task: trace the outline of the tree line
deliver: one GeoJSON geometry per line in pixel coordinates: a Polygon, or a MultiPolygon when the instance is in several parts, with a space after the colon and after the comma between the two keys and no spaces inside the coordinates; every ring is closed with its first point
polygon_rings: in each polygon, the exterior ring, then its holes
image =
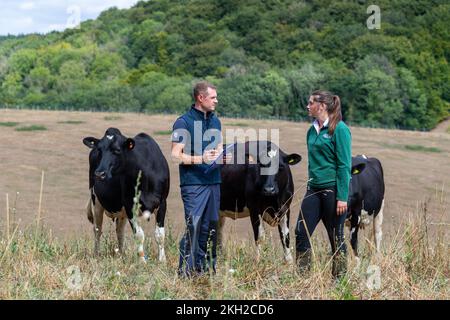
{"type": "Polygon", "coordinates": [[[114,8],[104,11],[97,19],[83,22],[79,29],[67,29],[63,32],[0,37],[0,107],[49,107],[59,109],[130,111],[156,113],[180,113],[191,104],[191,89],[194,79],[205,78],[218,86],[220,115],[238,117],[306,119],[305,109],[310,91],[320,88],[332,91],[341,96],[344,119],[352,124],[422,130],[428,130],[450,115],[449,65],[450,39],[449,33],[450,7],[447,1],[401,0],[368,2],[364,0],[348,1],[312,0],[308,1],[290,0],[154,0],[138,2],[133,8],[121,10],[114,8]],[[366,22],[370,15],[366,11],[370,4],[379,5],[381,13],[381,29],[368,30],[366,22]]]}

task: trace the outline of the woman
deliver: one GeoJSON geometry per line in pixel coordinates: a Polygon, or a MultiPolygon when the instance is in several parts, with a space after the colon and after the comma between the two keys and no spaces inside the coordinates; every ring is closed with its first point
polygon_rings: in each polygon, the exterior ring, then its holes
{"type": "Polygon", "coordinates": [[[311,247],[310,238],[320,220],[324,223],[331,245],[333,257],[333,276],[342,276],[346,271],[346,246],[344,240],[344,225],[347,213],[347,203],[351,171],[351,134],[349,129],[342,120],[341,106],[339,97],[329,92],[320,90],[312,93],[307,108],[310,116],[315,119],[307,134],[308,162],[308,172],[309,178],[306,192],[301,207],[296,228],[296,261],[301,272],[309,269],[311,258],[311,247]]]}

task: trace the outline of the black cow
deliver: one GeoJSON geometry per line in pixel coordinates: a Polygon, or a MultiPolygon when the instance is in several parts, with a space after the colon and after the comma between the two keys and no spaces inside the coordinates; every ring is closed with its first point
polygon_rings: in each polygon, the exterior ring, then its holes
{"type": "Polygon", "coordinates": [[[91,198],[88,204],[87,212],[89,220],[94,224],[95,244],[94,250],[97,255],[99,251],[99,245],[102,229],[103,213],[116,220],[116,229],[119,245],[119,250],[123,251],[124,233],[124,227],[128,219],[135,237],[139,240],[138,253],[141,259],[145,261],[143,246],[144,240],[144,233],[137,220],[138,217],[150,220],[151,213],[156,212],[156,225],[155,236],[159,249],[159,261],[165,261],[164,244],[164,223],[167,205],[166,200],[169,192],[170,182],[170,177],[168,164],[158,145],[151,137],[144,133],[137,134],[133,139],[123,136],[117,128],[109,128],[102,139],[91,137],[83,138],[83,143],[92,149],[89,155],[89,186],[91,194],[91,198]],[[133,217],[133,212],[135,189],[138,179],[139,172],[141,172],[139,188],[140,195],[139,200],[140,209],[136,217],[133,217]]]}
{"type": "Polygon", "coordinates": [[[221,173],[222,179],[219,230],[219,243],[221,243],[221,236],[226,217],[236,219],[250,216],[256,243],[259,247],[259,238],[264,235],[264,229],[261,220],[266,221],[269,225],[278,227],[284,251],[285,260],[291,262],[292,258],[290,247],[289,230],[290,206],[294,192],[294,185],[290,165],[295,165],[301,161],[301,156],[297,154],[286,154],[276,145],[269,141],[254,141],[234,145],[232,164],[227,164],[222,167],[221,173]]]}
{"type": "Polygon", "coordinates": [[[377,251],[379,253],[382,236],[382,226],[385,188],[383,172],[382,166],[379,160],[375,158],[368,158],[362,154],[352,158],[352,179],[350,184],[348,205],[349,209],[348,213],[348,222],[350,222],[351,234],[351,245],[356,256],[358,256],[357,247],[357,237],[359,228],[363,228],[370,223],[369,217],[373,216],[373,230],[377,251]]]}

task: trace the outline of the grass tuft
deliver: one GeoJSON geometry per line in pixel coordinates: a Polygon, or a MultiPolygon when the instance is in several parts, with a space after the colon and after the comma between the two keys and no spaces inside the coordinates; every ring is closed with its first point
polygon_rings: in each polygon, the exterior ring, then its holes
{"type": "Polygon", "coordinates": [[[442,152],[442,150],[438,148],[434,147],[427,147],[420,145],[406,145],[403,147],[407,150],[423,152],[434,152],[438,153],[442,152]]]}
{"type": "Polygon", "coordinates": [[[157,135],[171,135],[172,133],[172,131],[170,130],[163,130],[159,131],[154,131],[154,134],[157,135]]]}
{"type": "Polygon", "coordinates": [[[40,125],[31,125],[29,126],[19,127],[14,130],[22,132],[35,131],[44,131],[48,129],[44,126],[40,125]]]}
{"type": "Polygon", "coordinates": [[[14,127],[18,125],[20,123],[16,122],[0,122],[0,126],[9,127],[14,127]]]}
{"type": "Polygon", "coordinates": [[[440,153],[442,152],[442,150],[436,147],[428,147],[420,145],[406,145],[394,144],[384,143],[380,143],[381,146],[385,148],[394,149],[405,150],[421,152],[425,152],[440,153]]]}
{"type": "Polygon", "coordinates": [[[69,120],[65,121],[60,121],[57,123],[62,124],[81,124],[85,123],[85,121],[77,120],[69,120]]]}
{"type": "Polygon", "coordinates": [[[104,120],[109,121],[121,120],[122,118],[122,116],[110,115],[112,116],[106,116],[105,115],[104,120]]]}
{"type": "Polygon", "coordinates": [[[244,127],[248,127],[250,125],[247,123],[239,122],[235,122],[233,123],[228,123],[225,125],[230,126],[244,127]]]}

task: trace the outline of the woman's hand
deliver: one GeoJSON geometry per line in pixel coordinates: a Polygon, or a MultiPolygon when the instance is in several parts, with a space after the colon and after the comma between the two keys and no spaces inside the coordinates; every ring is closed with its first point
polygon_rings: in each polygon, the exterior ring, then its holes
{"type": "Polygon", "coordinates": [[[347,207],[347,202],[341,201],[338,200],[337,203],[337,215],[341,215],[347,212],[348,208],[347,207]]]}

